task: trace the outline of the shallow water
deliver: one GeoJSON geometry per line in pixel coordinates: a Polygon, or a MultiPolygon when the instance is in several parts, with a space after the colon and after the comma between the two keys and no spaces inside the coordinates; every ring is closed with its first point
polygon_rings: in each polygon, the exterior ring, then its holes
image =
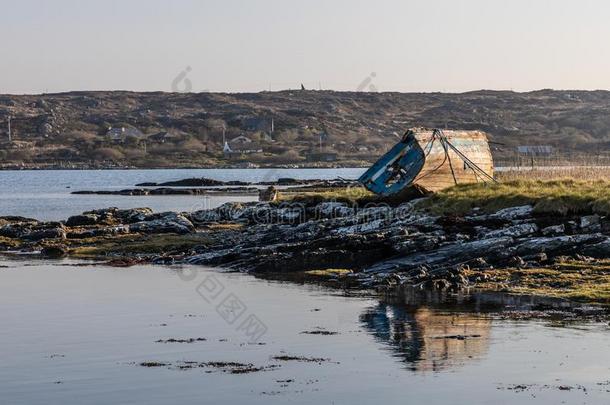
{"type": "Polygon", "coordinates": [[[0,402],[4,404],[83,404],[116,403],[144,404],[343,403],[355,404],[452,403],[493,404],[549,403],[607,403],[610,398],[610,329],[606,322],[575,324],[561,328],[557,322],[501,320],[481,306],[459,305],[453,311],[437,305],[386,304],[370,297],[348,296],[320,287],[267,281],[241,274],[225,274],[206,268],[145,266],[120,269],[68,261],[16,261],[0,259],[0,402]],[[277,364],[281,367],[245,374],[233,374],[212,368],[176,369],[180,361],[233,361],[266,367],[277,364]],[[239,328],[250,315],[256,316],[262,327],[255,336],[239,328]],[[292,355],[331,359],[319,362],[279,361],[271,358],[278,355],[292,355]],[[155,343],[161,338],[204,338],[208,340],[194,343],[155,343]],[[170,366],[146,368],[137,364],[150,361],[167,362],[170,366]],[[339,333],[334,335],[301,334],[316,329],[339,333]],[[230,300],[238,303],[233,313],[224,311],[230,300]]]}
{"type": "Polygon", "coordinates": [[[226,181],[236,180],[252,182],[272,181],[285,177],[301,179],[334,179],[340,177],[348,179],[357,178],[364,169],[165,169],[161,170],[49,170],[0,171],[0,216],[15,215],[45,220],[61,220],[88,210],[110,207],[128,208],[149,207],[156,211],[191,211],[206,208],[214,208],[228,201],[251,201],[258,196],[128,196],[106,195],[72,195],[71,192],[82,190],[119,190],[133,187],[137,184],[147,182],[163,182],[194,177],[203,177],[226,181]]]}

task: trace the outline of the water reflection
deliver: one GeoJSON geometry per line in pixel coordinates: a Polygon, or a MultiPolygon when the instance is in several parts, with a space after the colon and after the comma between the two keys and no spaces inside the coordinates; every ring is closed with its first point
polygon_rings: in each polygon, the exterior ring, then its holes
{"type": "Polygon", "coordinates": [[[452,367],[457,367],[467,362],[485,355],[488,349],[491,326],[491,320],[474,314],[445,312],[428,307],[414,307],[381,302],[375,306],[368,309],[361,315],[360,321],[371,333],[377,340],[387,345],[394,351],[395,355],[407,363],[407,367],[415,371],[440,371],[452,367]]]}
{"type": "MultiPolygon", "coordinates": [[[[458,367],[484,357],[489,349],[493,314],[516,314],[521,311],[542,311],[546,314],[560,314],[569,311],[584,313],[590,312],[592,308],[561,299],[520,295],[502,294],[495,292],[467,291],[456,292],[423,290],[410,287],[402,287],[395,290],[387,291],[385,297],[376,305],[368,308],[360,315],[360,322],[378,341],[384,344],[411,369],[415,371],[439,371],[458,367]]],[[[602,310],[598,308],[594,314],[602,310]]]]}

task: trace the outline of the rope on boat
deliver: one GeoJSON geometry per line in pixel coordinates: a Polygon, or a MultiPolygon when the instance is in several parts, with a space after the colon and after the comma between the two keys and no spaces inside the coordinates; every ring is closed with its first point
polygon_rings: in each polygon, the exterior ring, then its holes
{"type": "Polygon", "coordinates": [[[424,157],[428,157],[432,149],[433,144],[437,139],[440,141],[445,153],[444,159],[440,165],[415,179],[414,182],[418,181],[427,176],[432,174],[438,170],[448,161],[454,182],[457,185],[458,183],[449,153],[449,149],[453,150],[464,162],[465,166],[472,170],[476,179],[480,178],[485,183],[489,182],[498,183],[498,181],[491,176],[465,155],[447,139],[442,130],[438,129],[434,129],[431,138],[423,149],[430,147],[424,157]]]}
{"type": "Polygon", "coordinates": [[[484,182],[490,181],[494,183],[498,183],[498,181],[491,176],[477,165],[465,155],[446,138],[442,131],[437,129],[435,132],[439,133],[441,142],[445,143],[463,160],[466,166],[472,170],[476,176],[477,174],[482,178],[484,182]]]}

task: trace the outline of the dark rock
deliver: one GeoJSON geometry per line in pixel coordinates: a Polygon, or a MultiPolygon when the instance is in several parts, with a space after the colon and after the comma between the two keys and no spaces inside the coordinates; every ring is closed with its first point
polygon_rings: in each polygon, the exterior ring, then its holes
{"type": "Polygon", "coordinates": [[[592,215],[588,216],[584,216],[580,218],[580,228],[588,232],[596,232],[601,230],[600,220],[600,216],[598,215],[592,215]]]}
{"type": "Polygon", "coordinates": [[[276,201],[278,197],[278,190],[273,186],[269,186],[268,188],[263,190],[259,190],[259,201],[265,202],[276,201]]]}
{"type": "Polygon", "coordinates": [[[129,228],[131,232],[156,234],[161,233],[167,233],[186,234],[194,231],[194,225],[185,217],[179,214],[172,212],[165,213],[153,214],[146,217],[144,221],[131,224],[129,228]]]}
{"type": "Polygon", "coordinates": [[[53,258],[59,258],[67,256],[68,250],[65,246],[61,245],[51,245],[53,246],[48,246],[43,248],[41,252],[42,255],[46,257],[53,258]]]}
{"type": "Polygon", "coordinates": [[[566,228],[564,224],[560,224],[558,225],[557,225],[546,227],[541,230],[541,233],[545,236],[552,236],[563,235],[565,232],[566,228]]]}
{"type": "Polygon", "coordinates": [[[525,261],[519,256],[513,256],[508,262],[508,264],[510,267],[521,268],[525,267],[525,261]]]}
{"type": "Polygon", "coordinates": [[[98,223],[99,217],[94,214],[83,214],[70,217],[66,222],[66,226],[73,227],[77,226],[81,226],[94,225],[98,223]]]}
{"type": "MultiPolygon", "coordinates": [[[[136,184],[136,187],[148,187],[152,186],[169,187],[200,187],[221,186],[226,184],[225,182],[212,179],[204,178],[189,178],[175,181],[171,181],[160,183],[144,183],[136,184]]],[[[241,182],[238,184],[245,185],[249,184],[249,183],[241,182]]]]}
{"type": "Polygon", "coordinates": [[[150,215],[154,212],[149,208],[134,208],[132,209],[120,209],[115,211],[114,215],[118,220],[122,224],[129,224],[142,221],[146,219],[150,215]]]}
{"type": "Polygon", "coordinates": [[[514,225],[506,228],[493,231],[486,232],[483,236],[485,238],[492,238],[508,236],[510,237],[517,238],[533,234],[537,232],[538,228],[536,224],[532,223],[523,223],[525,224],[514,225]]]}
{"type": "Polygon", "coordinates": [[[499,219],[505,221],[509,221],[521,219],[531,218],[533,214],[533,207],[530,205],[525,205],[523,206],[511,207],[500,210],[493,214],[489,215],[490,218],[495,219],[499,219]]]}
{"type": "Polygon", "coordinates": [[[37,241],[45,239],[66,239],[66,233],[64,227],[57,227],[55,228],[50,228],[46,229],[34,230],[27,234],[22,236],[23,239],[33,241],[37,241]]]}

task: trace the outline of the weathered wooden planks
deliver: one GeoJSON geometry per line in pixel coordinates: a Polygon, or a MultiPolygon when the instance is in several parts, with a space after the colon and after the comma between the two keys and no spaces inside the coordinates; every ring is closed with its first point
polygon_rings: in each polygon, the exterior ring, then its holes
{"type": "Polygon", "coordinates": [[[493,177],[493,162],[486,134],[481,131],[440,130],[416,128],[407,131],[402,140],[383,156],[366,172],[358,179],[367,189],[382,195],[394,195],[410,185],[417,185],[429,191],[434,192],[458,184],[488,181],[493,177]]]}
{"type": "MultiPolygon", "coordinates": [[[[485,181],[480,174],[476,173],[452,148],[443,148],[443,141],[434,138],[434,130],[420,129],[413,130],[415,139],[421,147],[425,157],[425,163],[413,182],[429,191],[435,192],[452,186],[456,184],[473,183],[485,181]]],[[[442,135],[475,165],[491,177],[493,177],[493,161],[486,134],[481,131],[471,131],[443,130],[442,135]]]]}

